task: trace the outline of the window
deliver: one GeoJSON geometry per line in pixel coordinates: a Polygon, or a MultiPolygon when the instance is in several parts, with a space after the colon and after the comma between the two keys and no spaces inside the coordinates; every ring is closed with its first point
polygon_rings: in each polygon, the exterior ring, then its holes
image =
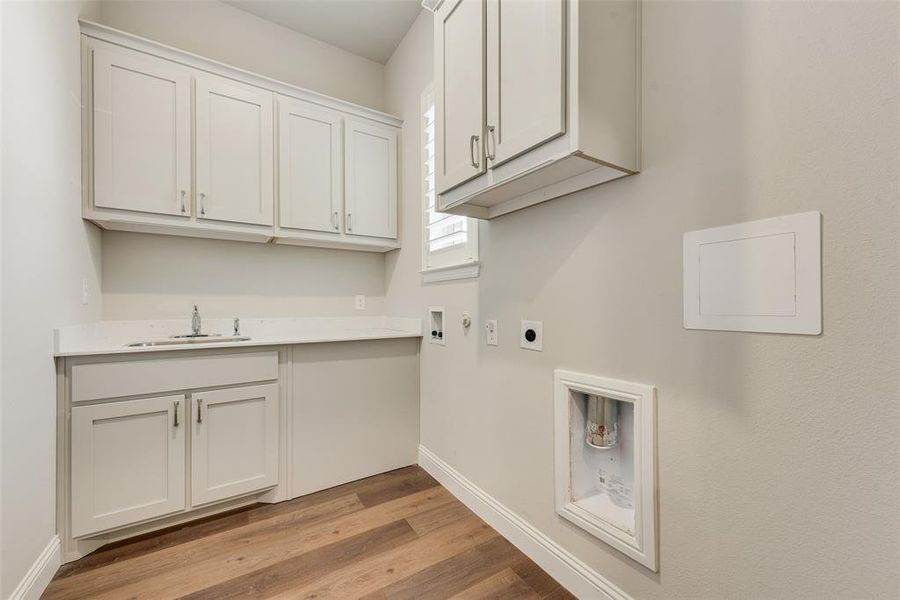
{"type": "Polygon", "coordinates": [[[429,88],[422,95],[421,123],[422,135],[422,150],[423,236],[423,281],[430,282],[477,277],[479,272],[477,236],[477,220],[462,216],[436,212],[435,207],[436,198],[435,185],[435,111],[433,91],[429,88]]]}

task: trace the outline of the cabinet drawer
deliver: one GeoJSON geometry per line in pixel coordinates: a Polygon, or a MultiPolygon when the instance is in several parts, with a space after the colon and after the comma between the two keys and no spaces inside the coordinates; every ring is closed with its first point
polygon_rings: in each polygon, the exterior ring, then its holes
{"type": "Polygon", "coordinates": [[[168,391],[240,384],[276,380],[278,376],[278,351],[268,351],[227,355],[197,356],[74,365],[71,371],[72,403],[136,395],[150,394],[168,391]]]}

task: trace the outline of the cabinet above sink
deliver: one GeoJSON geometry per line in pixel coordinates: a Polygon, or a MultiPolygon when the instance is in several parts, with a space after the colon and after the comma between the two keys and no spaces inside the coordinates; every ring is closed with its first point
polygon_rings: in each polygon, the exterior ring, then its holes
{"type": "Polygon", "coordinates": [[[435,13],[436,151],[436,183],[439,211],[488,219],[640,171],[640,3],[636,0],[601,2],[574,0],[544,0],[540,2],[518,2],[502,0],[444,0],[435,13]]]}
{"type": "Polygon", "coordinates": [[[82,21],[83,171],[83,217],[105,229],[385,252],[399,247],[397,231],[399,118],[289,85],[99,25],[82,21]]]}

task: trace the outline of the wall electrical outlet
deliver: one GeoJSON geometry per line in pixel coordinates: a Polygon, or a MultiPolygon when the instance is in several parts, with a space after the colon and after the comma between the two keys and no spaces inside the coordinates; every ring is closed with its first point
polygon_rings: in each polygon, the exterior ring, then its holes
{"type": "Polygon", "coordinates": [[[88,279],[84,278],[81,281],[82,286],[81,287],[81,305],[89,305],[89,286],[88,279]]]}
{"type": "Polygon", "coordinates": [[[485,328],[486,328],[486,341],[487,345],[492,346],[499,346],[498,320],[487,320],[485,328]]]}
{"type": "Polygon", "coordinates": [[[355,295],[355,310],[365,310],[366,306],[366,295],[355,295]]]}
{"type": "Polygon", "coordinates": [[[538,321],[531,321],[521,320],[520,345],[521,348],[535,351],[542,351],[542,322],[538,321]]]}

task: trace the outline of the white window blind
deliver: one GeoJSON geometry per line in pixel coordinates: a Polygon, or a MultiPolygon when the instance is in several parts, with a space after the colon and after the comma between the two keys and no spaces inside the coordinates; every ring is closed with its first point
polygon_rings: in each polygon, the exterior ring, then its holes
{"type": "Polygon", "coordinates": [[[435,188],[435,109],[433,95],[430,91],[425,91],[422,102],[423,184],[424,229],[423,233],[424,247],[423,262],[424,270],[443,269],[460,265],[470,265],[477,262],[477,225],[473,220],[463,216],[440,213],[435,210],[436,195],[435,188]]]}

